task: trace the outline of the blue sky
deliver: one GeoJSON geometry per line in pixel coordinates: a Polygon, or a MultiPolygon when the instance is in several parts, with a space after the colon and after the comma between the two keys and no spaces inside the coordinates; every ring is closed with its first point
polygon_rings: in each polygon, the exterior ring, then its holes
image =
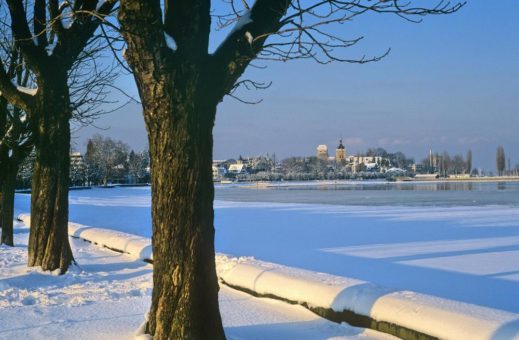
{"type": "MultiPolygon", "coordinates": [[[[481,0],[469,0],[466,6],[457,13],[446,16],[426,17],[423,23],[415,24],[387,15],[367,15],[335,29],[344,31],[347,37],[365,36],[364,42],[346,52],[351,57],[377,55],[391,47],[391,52],[383,61],[363,65],[338,63],[324,66],[307,61],[297,61],[285,63],[263,63],[267,69],[249,69],[244,77],[265,82],[273,81],[268,90],[244,93],[246,99],[263,99],[259,105],[245,105],[229,97],[219,106],[215,130],[214,156],[218,159],[247,155],[274,153],[279,157],[314,154],[318,143],[334,147],[342,136],[349,153],[358,153],[370,147],[383,147],[390,151],[402,151],[418,160],[424,158],[430,147],[437,152],[464,153],[471,147],[474,154],[474,166],[493,170],[495,166],[495,149],[502,144],[513,165],[519,163],[519,20],[519,2],[512,0],[489,1],[481,0]]],[[[77,149],[84,150],[86,139],[94,133],[99,133],[128,142],[133,148],[142,149],[147,142],[140,106],[129,105],[122,110],[102,117],[95,124],[109,130],[83,128],[74,134],[77,149]]],[[[136,93],[132,77],[122,77],[118,83],[132,92],[136,93]]],[[[214,34],[211,45],[215,47],[222,34],[214,34]]]]}

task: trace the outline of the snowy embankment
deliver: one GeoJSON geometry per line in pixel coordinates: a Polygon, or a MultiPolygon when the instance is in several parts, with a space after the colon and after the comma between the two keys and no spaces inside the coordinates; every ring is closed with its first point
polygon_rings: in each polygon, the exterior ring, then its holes
{"type": "MultiPolygon", "coordinates": [[[[410,291],[399,291],[380,287],[365,281],[292,268],[249,258],[240,258],[218,255],[216,261],[218,276],[222,283],[258,296],[272,297],[304,306],[322,316],[335,321],[345,321],[357,326],[367,327],[404,337],[414,337],[423,335],[446,339],[519,339],[519,315],[499,310],[431,296],[410,291]]],[[[128,255],[136,259],[152,262],[151,242],[149,238],[137,236],[121,232],[69,223],[69,236],[82,239],[128,255]]],[[[21,214],[18,218],[29,226],[30,216],[21,214]]]]}
{"type": "Polygon", "coordinates": [[[519,339],[519,315],[503,311],[435,297],[410,291],[397,291],[377,286],[364,281],[292,268],[247,258],[232,258],[224,256],[217,256],[217,269],[220,280],[231,287],[240,288],[259,296],[277,297],[295,303],[301,304],[321,315],[334,320],[351,322],[358,326],[369,327],[403,337],[414,336],[418,333],[443,339],[519,339]]]}
{"type": "MultiPolygon", "coordinates": [[[[15,222],[14,247],[0,245],[0,339],[18,339],[45,340],[50,339],[73,340],[107,339],[116,340],[126,340],[135,338],[135,331],[144,319],[143,315],[150,309],[152,287],[152,266],[140,260],[136,261],[125,254],[114,252],[76,238],[69,240],[78,265],[71,266],[65,275],[58,275],[27,267],[27,251],[29,228],[22,223],[15,222]]],[[[392,336],[371,330],[335,323],[320,317],[302,307],[267,298],[258,298],[223,285],[219,292],[219,304],[226,336],[229,340],[248,339],[299,339],[306,340],[323,339],[374,340],[393,339],[392,336]]]]}
{"type": "MultiPolygon", "coordinates": [[[[124,253],[135,259],[148,262],[152,262],[153,259],[151,243],[151,239],[143,237],[108,229],[85,226],[80,224],[69,222],[68,227],[69,236],[87,241],[107,248],[119,252],[124,253]]],[[[17,219],[29,227],[30,223],[30,214],[19,214],[17,219]]]]}

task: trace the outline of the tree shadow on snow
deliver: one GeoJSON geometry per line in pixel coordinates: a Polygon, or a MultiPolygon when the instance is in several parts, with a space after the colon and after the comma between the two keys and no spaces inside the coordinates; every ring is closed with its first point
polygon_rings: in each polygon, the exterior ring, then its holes
{"type": "Polygon", "coordinates": [[[519,338],[519,319],[518,319],[511,321],[503,325],[498,329],[496,330],[492,336],[491,340],[500,340],[515,339],[519,338]]]}
{"type": "Polygon", "coordinates": [[[53,275],[47,272],[29,271],[22,275],[0,279],[0,284],[21,289],[33,290],[38,289],[52,287],[64,288],[71,285],[79,284],[84,282],[101,281],[121,281],[131,279],[152,273],[153,269],[147,264],[141,261],[123,261],[115,263],[91,264],[72,266],[65,275],[53,275]]]}
{"type": "Polygon", "coordinates": [[[225,332],[228,339],[268,339],[273,340],[278,339],[282,340],[289,339],[302,339],[323,340],[332,337],[354,336],[362,333],[365,329],[353,327],[345,324],[336,324],[330,321],[323,319],[300,322],[272,323],[225,327],[225,332]]]}

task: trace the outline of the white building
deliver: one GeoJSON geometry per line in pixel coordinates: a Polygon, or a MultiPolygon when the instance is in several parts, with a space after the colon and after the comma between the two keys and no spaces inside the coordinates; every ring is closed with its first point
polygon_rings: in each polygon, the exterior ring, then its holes
{"type": "Polygon", "coordinates": [[[368,164],[373,163],[381,165],[384,159],[384,158],[380,156],[350,156],[345,159],[350,163],[359,164],[368,164]]]}
{"type": "Polygon", "coordinates": [[[316,156],[321,159],[326,160],[328,160],[329,155],[328,153],[328,149],[327,145],[321,144],[323,145],[318,145],[316,150],[317,150],[316,156]]]}
{"type": "Polygon", "coordinates": [[[218,166],[214,166],[213,164],[212,169],[212,171],[213,181],[217,181],[222,179],[225,175],[226,174],[226,170],[224,167],[218,166]]]}
{"type": "Polygon", "coordinates": [[[247,174],[246,165],[242,163],[240,164],[231,164],[229,167],[228,172],[234,174],[247,174]]]}
{"type": "Polygon", "coordinates": [[[72,186],[76,186],[85,185],[86,179],[86,165],[83,157],[80,152],[70,152],[70,164],[69,173],[71,184],[72,186]]]}

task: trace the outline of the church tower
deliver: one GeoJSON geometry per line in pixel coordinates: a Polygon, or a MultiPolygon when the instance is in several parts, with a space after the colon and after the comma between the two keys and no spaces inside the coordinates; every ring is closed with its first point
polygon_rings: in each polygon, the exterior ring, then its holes
{"type": "Polygon", "coordinates": [[[343,144],[342,143],[342,139],[341,139],[339,144],[336,149],[335,159],[337,163],[345,164],[346,162],[347,153],[345,148],[343,144]]]}

